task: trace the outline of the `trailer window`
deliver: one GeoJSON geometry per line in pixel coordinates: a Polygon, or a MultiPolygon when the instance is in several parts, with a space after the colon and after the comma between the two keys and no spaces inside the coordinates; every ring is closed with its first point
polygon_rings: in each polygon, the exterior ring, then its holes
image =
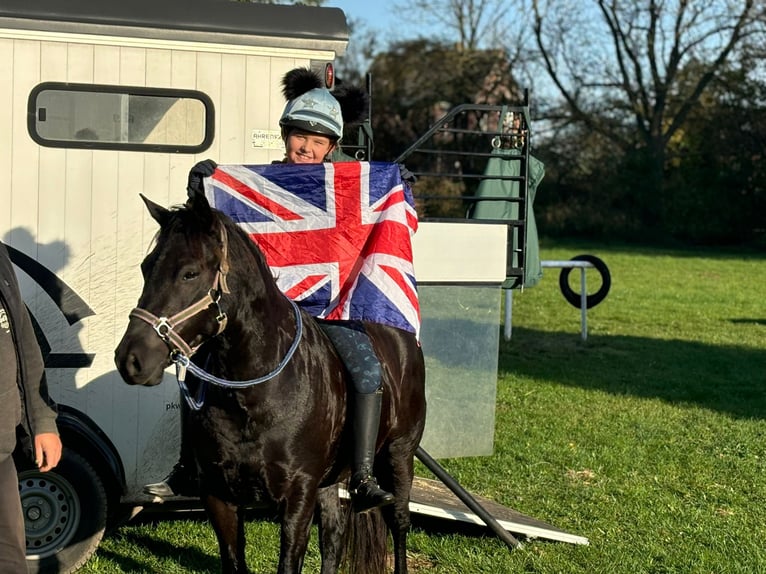
{"type": "Polygon", "coordinates": [[[200,153],[212,144],[214,127],[212,101],[203,93],[191,90],[60,83],[45,83],[37,86],[30,95],[28,106],[28,129],[33,139],[41,145],[52,147],[82,148],[187,153],[200,153]]]}

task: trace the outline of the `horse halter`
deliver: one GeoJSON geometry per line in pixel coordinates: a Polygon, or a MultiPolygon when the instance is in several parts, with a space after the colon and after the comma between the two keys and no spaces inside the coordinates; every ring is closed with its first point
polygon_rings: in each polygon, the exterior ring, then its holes
{"type": "Polygon", "coordinates": [[[175,330],[183,322],[213,306],[217,309],[216,320],[219,325],[214,337],[220,335],[225,329],[228,317],[222,310],[219,303],[222,293],[229,293],[226,277],[228,269],[227,238],[225,228],[221,227],[222,259],[218,267],[213,284],[204,297],[171,317],[157,316],[146,310],[136,306],[128,316],[140,319],[149,324],[159,336],[171,349],[171,356],[182,355],[188,358],[196,352],[201,344],[194,347],[190,346],[175,330]]]}
{"type": "Polygon", "coordinates": [[[137,318],[149,324],[159,336],[171,349],[170,356],[171,360],[176,366],[176,376],[182,396],[192,410],[200,410],[204,403],[206,383],[211,383],[221,387],[240,389],[267,382],[280,374],[292,358],[298,347],[302,338],[303,328],[302,314],[298,306],[292,300],[288,299],[293,309],[296,326],[296,334],[290,346],[278,364],[271,372],[253,379],[241,381],[231,381],[214,376],[191,362],[190,358],[202,344],[192,347],[174,330],[183,322],[214,305],[217,310],[216,320],[218,324],[218,329],[214,337],[220,335],[225,329],[227,322],[227,315],[222,311],[219,303],[222,293],[230,293],[225,277],[229,271],[227,234],[225,228],[221,225],[222,258],[216,273],[213,285],[204,297],[171,317],[159,317],[139,307],[134,308],[128,316],[137,318]],[[185,380],[187,370],[197,377],[200,381],[197,398],[192,397],[185,380]]]}

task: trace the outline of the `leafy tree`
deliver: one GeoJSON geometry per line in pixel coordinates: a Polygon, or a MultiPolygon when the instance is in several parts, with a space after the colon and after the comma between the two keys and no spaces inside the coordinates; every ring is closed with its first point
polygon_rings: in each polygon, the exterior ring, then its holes
{"type": "Polygon", "coordinates": [[[505,52],[493,50],[467,51],[424,39],[396,43],[386,52],[376,55],[370,68],[374,89],[374,111],[372,120],[376,141],[376,155],[382,159],[394,158],[408,147],[431,126],[439,114],[455,105],[467,103],[517,103],[521,98],[520,91],[512,78],[512,64],[505,52]]]}

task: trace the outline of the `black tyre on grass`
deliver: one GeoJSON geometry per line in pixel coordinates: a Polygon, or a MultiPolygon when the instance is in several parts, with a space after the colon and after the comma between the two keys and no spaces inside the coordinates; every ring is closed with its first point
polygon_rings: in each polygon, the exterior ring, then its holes
{"type": "Polygon", "coordinates": [[[30,574],[66,574],[74,572],[84,564],[96,549],[104,534],[107,520],[108,501],[106,492],[101,478],[88,461],[74,450],[65,448],[60,462],[55,469],[45,473],[34,470],[23,470],[17,475],[25,520],[27,544],[27,563],[30,574]]]}
{"type": "MultiPolygon", "coordinates": [[[[583,261],[591,263],[595,269],[600,274],[601,282],[599,289],[595,292],[586,296],[586,308],[589,309],[596,306],[606,298],[611,286],[611,276],[608,268],[604,261],[593,255],[583,254],[572,258],[573,261],[583,261]]],[[[576,292],[570,287],[569,278],[572,268],[562,268],[559,278],[559,285],[563,296],[569,303],[579,309],[581,306],[581,294],[576,292]]]]}

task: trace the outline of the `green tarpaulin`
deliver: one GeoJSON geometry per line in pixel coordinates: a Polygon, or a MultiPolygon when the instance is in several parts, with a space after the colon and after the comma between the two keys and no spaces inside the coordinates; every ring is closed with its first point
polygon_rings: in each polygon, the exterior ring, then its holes
{"type": "MultiPolygon", "coordinates": [[[[522,159],[520,149],[495,149],[488,161],[484,175],[493,177],[482,180],[476,193],[476,197],[503,197],[516,198],[520,197],[520,186],[523,182],[497,178],[520,176],[522,159]]],[[[523,286],[528,287],[535,286],[542,277],[542,269],[539,251],[539,244],[533,206],[537,188],[544,176],[544,163],[530,155],[527,173],[526,229],[525,264],[523,286]]],[[[486,201],[476,201],[471,215],[473,219],[515,220],[519,219],[519,202],[488,200],[486,201]]],[[[503,284],[504,288],[520,287],[514,278],[510,278],[503,284]]],[[[518,236],[520,229],[514,229],[514,246],[519,245],[518,236]]],[[[519,262],[514,254],[513,266],[517,267],[519,262]]]]}

